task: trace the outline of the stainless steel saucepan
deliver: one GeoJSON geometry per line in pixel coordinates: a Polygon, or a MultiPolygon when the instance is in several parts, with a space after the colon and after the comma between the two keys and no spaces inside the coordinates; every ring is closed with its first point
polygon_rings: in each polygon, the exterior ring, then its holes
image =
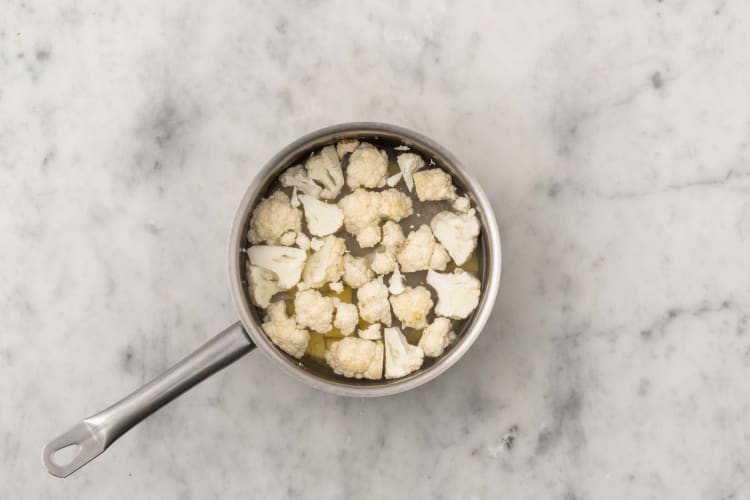
{"type": "Polygon", "coordinates": [[[284,148],[263,167],[247,190],[236,212],[229,239],[229,285],[239,320],[158,377],[106,409],[81,421],[43,447],[43,463],[51,474],[58,477],[66,477],[102,453],[118,438],[149,415],[195,385],[257,347],[283,371],[315,388],[341,396],[370,397],[392,395],[420,386],[443,373],[463,356],[477,338],[490,315],[498,289],[501,271],[501,249],[499,233],[490,203],[478,183],[454,157],[438,144],[416,132],[392,125],[366,122],[335,125],[306,135],[284,148]],[[467,194],[476,208],[482,227],[479,242],[479,271],[482,288],[479,305],[472,315],[460,325],[457,339],[441,357],[406,378],[374,381],[342,378],[315,366],[309,366],[287,355],[273,344],[261,330],[261,316],[251,302],[244,277],[245,255],[243,250],[250,217],[255,206],[283,171],[322,146],[350,138],[387,141],[405,145],[450,172],[459,188],[467,194]],[[63,453],[69,458],[62,463],[60,451],[71,447],[70,453],[63,453]]]}

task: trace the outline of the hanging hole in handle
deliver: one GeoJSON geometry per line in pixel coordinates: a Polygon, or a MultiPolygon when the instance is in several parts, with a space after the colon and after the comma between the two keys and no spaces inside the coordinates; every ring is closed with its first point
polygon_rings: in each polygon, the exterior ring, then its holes
{"type": "Polygon", "coordinates": [[[68,465],[74,460],[79,453],[81,449],[80,445],[75,443],[66,446],[53,452],[51,456],[51,459],[54,464],[61,467],[68,465]]]}

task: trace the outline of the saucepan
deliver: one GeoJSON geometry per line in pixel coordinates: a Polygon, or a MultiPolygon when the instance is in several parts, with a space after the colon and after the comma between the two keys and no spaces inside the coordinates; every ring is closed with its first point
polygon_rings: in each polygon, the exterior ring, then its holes
{"type": "Polygon", "coordinates": [[[43,447],[43,463],[51,474],[58,477],[66,477],[102,453],[117,439],[152,413],[192,387],[256,348],[283,372],[317,389],[342,396],[357,397],[387,396],[413,389],[437,377],[458,361],[476,340],[490,316],[499,286],[501,271],[501,249],[499,233],[490,203],[479,184],[452,154],[432,140],[411,130],[387,124],[362,122],[335,125],[305,135],[284,148],[263,167],[248,188],[238,207],[230,232],[228,264],[230,290],[239,320],[150,382],[102,411],[84,419],[43,447]],[[451,173],[456,184],[471,200],[481,224],[478,248],[481,291],[478,307],[457,329],[457,339],[442,356],[407,377],[389,380],[346,379],[293,358],[276,347],[261,329],[262,317],[251,301],[244,275],[246,234],[253,209],[284,170],[326,145],[353,138],[364,140],[390,141],[409,148],[451,173]]]}

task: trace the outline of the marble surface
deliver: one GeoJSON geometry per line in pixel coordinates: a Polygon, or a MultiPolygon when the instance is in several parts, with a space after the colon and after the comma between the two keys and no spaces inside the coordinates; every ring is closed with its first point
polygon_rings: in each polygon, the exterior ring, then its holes
{"type": "Polygon", "coordinates": [[[213,2],[81,1],[19,2],[5,2],[0,17],[0,479],[4,499],[390,498],[735,499],[750,497],[750,383],[750,163],[750,6],[739,0],[678,1],[382,2],[269,2],[218,0],[213,2]],[[147,381],[235,319],[225,279],[225,243],[234,208],[256,169],[284,144],[320,126],[351,120],[388,121],[421,131],[446,145],[469,166],[491,196],[504,242],[504,275],[493,317],[472,350],[444,376],[412,392],[376,400],[344,399],[314,391],[280,373],[257,351],[176,401],[122,438],[102,456],[65,481],[48,476],[39,459],[42,445],[59,432],[147,381]]]}

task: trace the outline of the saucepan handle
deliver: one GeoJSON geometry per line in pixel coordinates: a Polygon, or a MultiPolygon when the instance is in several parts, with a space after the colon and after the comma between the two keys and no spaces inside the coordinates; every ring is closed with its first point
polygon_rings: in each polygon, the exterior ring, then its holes
{"type": "Polygon", "coordinates": [[[239,321],[217,335],[194,352],[145,385],[106,409],[78,423],[69,430],[51,441],[43,449],[43,463],[51,474],[58,477],[66,477],[99,455],[118,438],[145,418],[181,394],[241,357],[255,347],[245,332],[239,321]],[[57,452],[72,447],[64,463],[56,459],[57,452]]]}

